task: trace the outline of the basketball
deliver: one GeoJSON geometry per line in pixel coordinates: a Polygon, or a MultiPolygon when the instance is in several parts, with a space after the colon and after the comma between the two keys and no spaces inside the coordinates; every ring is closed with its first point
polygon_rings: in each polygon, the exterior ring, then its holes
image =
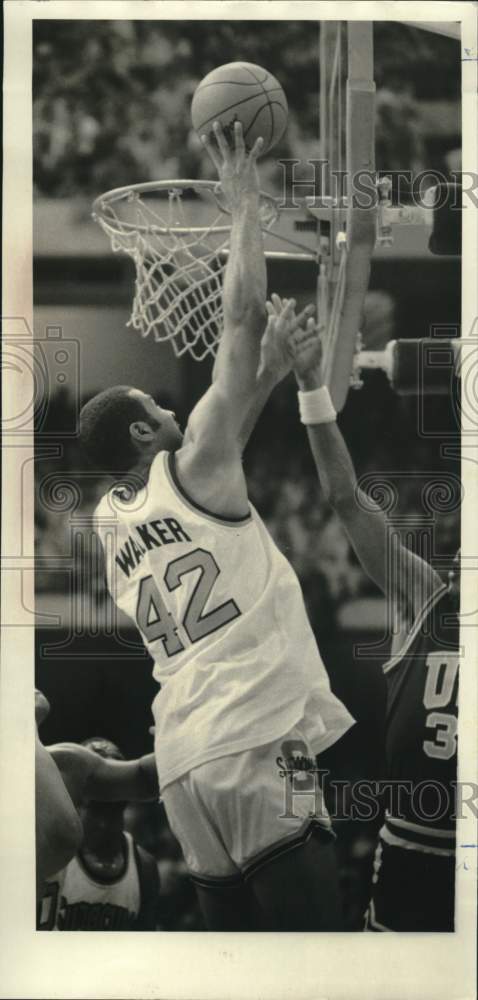
{"type": "Polygon", "coordinates": [[[283,135],[287,122],[288,108],[286,96],[278,80],[265,69],[257,65],[244,62],[233,62],[219,67],[210,72],[197,87],[192,101],[191,112],[193,126],[198,134],[212,134],[213,121],[219,121],[228,140],[232,135],[233,124],[239,120],[242,124],[246,149],[251,149],[256,139],[261,136],[264,141],[262,155],[272,148],[283,135]]]}

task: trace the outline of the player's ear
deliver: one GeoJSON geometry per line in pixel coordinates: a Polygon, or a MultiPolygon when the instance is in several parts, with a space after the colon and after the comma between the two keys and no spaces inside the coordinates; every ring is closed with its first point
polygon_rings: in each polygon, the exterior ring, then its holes
{"type": "Polygon", "coordinates": [[[129,424],[129,429],[130,435],[133,441],[144,444],[154,440],[155,432],[146,421],[139,420],[129,424]]]}

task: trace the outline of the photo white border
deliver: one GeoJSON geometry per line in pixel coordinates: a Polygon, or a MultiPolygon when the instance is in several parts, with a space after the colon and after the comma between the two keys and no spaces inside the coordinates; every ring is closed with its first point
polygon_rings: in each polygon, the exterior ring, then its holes
{"type": "MultiPolygon", "coordinates": [[[[412,934],[213,934],[209,933],[75,934],[40,934],[33,930],[35,921],[33,754],[33,619],[24,606],[34,609],[33,567],[33,461],[27,465],[29,478],[20,479],[19,469],[33,454],[32,438],[19,440],[8,433],[10,419],[20,412],[18,394],[27,404],[32,398],[32,371],[14,375],[15,390],[6,365],[3,374],[3,419],[2,618],[8,624],[2,631],[0,687],[0,848],[1,881],[0,928],[0,996],[16,998],[165,998],[190,1000],[290,1000],[355,1000],[466,1000],[476,995],[476,876],[478,849],[470,853],[471,869],[458,871],[457,932],[449,935],[412,934]]],[[[154,2],[9,0],[5,5],[3,240],[3,317],[23,317],[33,331],[31,130],[32,19],[204,19],[259,20],[340,19],[461,21],[463,66],[463,169],[477,171],[477,5],[471,2],[275,2],[154,2]]],[[[459,730],[461,779],[478,782],[476,745],[478,712],[477,623],[475,588],[476,572],[463,575],[462,612],[471,621],[461,673],[459,730]]],[[[463,429],[473,433],[464,443],[463,477],[465,502],[462,519],[462,555],[478,568],[478,520],[476,513],[478,454],[476,420],[465,412],[463,429]]],[[[477,212],[463,211],[463,248],[462,335],[478,340],[477,235],[477,212]]],[[[457,844],[477,842],[476,824],[469,818],[459,823],[457,844]]],[[[15,325],[4,320],[4,335],[15,335],[15,325]]],[[[476,418],[477,397],[472,402],[476,418]]]]}

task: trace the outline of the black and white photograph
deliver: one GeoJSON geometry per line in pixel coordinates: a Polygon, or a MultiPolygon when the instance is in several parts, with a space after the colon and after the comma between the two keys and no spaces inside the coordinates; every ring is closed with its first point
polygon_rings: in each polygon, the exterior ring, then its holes
{"type": "Polygon", "coordinates": [[[477,10],[473,3],[21,3],[6,3],[2,479],[2,743],[13,764],[1,762],[2,866],[9,905],[0,917],[9,945],[2,996],[81,997],[461,998],[474,996],[478,836],[477,530],[478,316],[477,10]],[[158,956],[148,975],[140,956],[158,956]],[[15,876],[28,894],[16,901],[15,876]]]}

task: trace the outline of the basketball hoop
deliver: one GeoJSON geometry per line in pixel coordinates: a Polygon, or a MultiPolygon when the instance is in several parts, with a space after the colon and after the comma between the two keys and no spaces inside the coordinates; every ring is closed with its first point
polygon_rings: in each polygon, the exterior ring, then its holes
{"type": "MultiPolygon", "coordinates": [[[[93,217],[109,237],[113,251],[127,253],[135,262],[136,274],[134,300],[129,324],[144,337],[152,334],[157,342],[171,341],[177,357],[187,353],[197,360],[216,354],[223,324],[222,281],[227,257],[231,228],[231,217],[219,182],[204,180],[165,180],[133,185],[112,190],[98,197],[93,204],[93,217]]],[[[277,257],[315,259],[310,250],[276,231],[280,221],[279,200],[261,191],[260,218],[262,231],[270,233],[287,245],[287,252],[266,255],[277,257]]]]}

